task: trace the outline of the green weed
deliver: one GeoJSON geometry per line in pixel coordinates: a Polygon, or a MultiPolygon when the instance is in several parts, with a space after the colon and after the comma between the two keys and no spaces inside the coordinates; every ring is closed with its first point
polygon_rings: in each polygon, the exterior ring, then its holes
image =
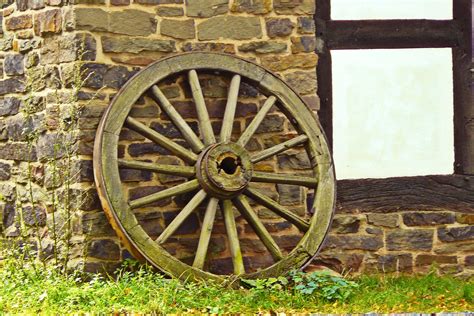
{"type": "Polygon", "coordinates": [[[55,314],[92,312],[97,313],[135,312],[144,313],[251,313],[275,312],[296,313],[353,313],[376,312],[383,313],[420,312],[431,313],[444,311],[455,312],[465,312],[474,310],[473,294],[474,282],[446,276],[438,276],[433,273],[422,276],[363,276],[350,280],[334,277],[320,273],[307,274],[296,272],[286,278],[281,277],[262,280],[245,280],[245,286],[237,289],[226,288],[212,282],[190,283],[183,283],[175,279],[169,279],[155,272],[148,266],[139,266],[133,261],[129,261],[113,275],[105,276],[76,272],[65,274],[51,266],[46,267],[32,260],[23,260],[24,267],[19,266],[19,261],[9,257],[0,268],[0,313],[38,313],[55,314]]]}

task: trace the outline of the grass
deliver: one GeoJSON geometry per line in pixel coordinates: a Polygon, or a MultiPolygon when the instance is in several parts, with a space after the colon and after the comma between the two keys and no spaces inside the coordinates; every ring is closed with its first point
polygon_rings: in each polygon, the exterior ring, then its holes
{"type": "Polygon", "coordinates": [[[132,273],[126,269],[120,270],[114,278],[91,275],[86,281],[83,275],[75,274],[63,275],[56,269],[28,263],[23,268],[8,262],[0,268],[0,313],[71,313],[83,312],[106,313],[118,312],[159,313],[203,312],[208,313],[246,313],[269,312],[301,313],[306,312],[332,313],[395,312],[465,312],[474,310],[474,280],[462,280],[446,276],[441,277],[433,273],[421,276],[364,276],[348,281],[323,275],[309,277],[299,273],[289,277],[289,282],[282,282],[282,278],[253,283],[253,287],[234,290],[209,283],[182,283],[173,279],[168,279],[143,267],[132,273]],[[322,294],[326,289],[336,289],[340,295],[327,296],[322,294]],[[317,287],[314,282],[323,282],[323,287],[317,287]]]}

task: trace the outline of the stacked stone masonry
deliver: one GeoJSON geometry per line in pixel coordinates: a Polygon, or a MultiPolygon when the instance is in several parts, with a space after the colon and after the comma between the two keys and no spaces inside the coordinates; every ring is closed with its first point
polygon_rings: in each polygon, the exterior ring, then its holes
{"type": "MultiPolygon", "coordinates": [[[[238,55],[266,67],[287,81],[316,113],[319,108],[316,77],[317,55],[314,19],[315,1],[303,0],[19,0],[15,2],[4,1],[0,16],[0,198],[1,230],[4,242],[26,238],[42,257],[51,257],[55,247],[67,247],[68,263],[71,267],[82,266],[88,271],[113,270],[130,255],[121,245],[100,207],[93,180],[92,153],[96,129],[103,111],[123,84],[143,67],[163,57],[182,52],[209,51],[238,55]],[[59,245],[54,241],[53,220],[56,228],[66,234],[68,240],[59,245]]],[[[328,240],[316,261],[340,271],[358,272],[425,272],[434,264],[441,273],[471,275],[474,271],[474,216],[445,210],[396,211],[388,213],[350,213],[338,208],[328,240]]],[[[171,164],[181,163],[164,150],[125,128],[121,135],[119,157],[148,159],[171,164]]],[[[122,173],[123,189],[130,198],[137,198],[180,182],[179,178],[124,169],[122,173]]],[[[139,210],[135,214],[150,236],[157,236],[187,200],[183,198],[164,201],[139,210]]],[[[259,150],[292,137],[293,129],[284,116],[274,111],[268,116],[250,145],[250,150],[259,150]]],[[[143,97],[134,105],[131,115],[166,136],[179,141],[181,136],[150,98],[143,97]]],[[[202,214],[202,209],[187,220],[167,247],[170,253],[189,262],[195,250],[202,214]]],[[[212,121],[217,131],[222,117],[228,85],[227,79],[210,74],[200,77],[212,121]]],[[[199,133],[189,89],[181,76],[160,83],[160,87],[195,131],[199,133]]],[[[238,227],[247,265],[252,269],[268,264],[271,258],[243,219],[238,219],[238,227]]],[[[311,194],[295,186],[273,185],[262,188],[275,199],[303,216],[311,194]]],[[[261,105],[263,97],[249,84],[243,83],[234,131],[238,136],[261,105]]],[[[278,220],[266,209],[258,209],[259,214],[281,248],[290,250],[300,238],[296,229],[289,224],[278,220]]],[[[223,225],[216,225],[211,245],[210,271],[226,273],[231,268],[223,225]]],[[[264,171],[306,170],[308,166],[302,151],[292,151],[258,165],[264,171]]]]}

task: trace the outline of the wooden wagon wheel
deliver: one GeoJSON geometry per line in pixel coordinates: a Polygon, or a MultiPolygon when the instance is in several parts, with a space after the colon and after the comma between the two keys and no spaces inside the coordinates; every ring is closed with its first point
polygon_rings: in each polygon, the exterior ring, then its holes
{"type": "Polygon", "coordinates": [[[215,274],[203,269],[211,234],[218,207],[222,210],[233,266],[234,275],[244,278],[270,277],[283,274],[292,269],[300,267],[314,256],[324,240],[331,221],[335,202],[335,181],[332,161],[325,137],[315,116],[298,95],[278,77],[256,64],[230,55],[200,52],[177,55],[160,60],[145,68],[126,83],[115,97],[103,116],[97,132],[94,153],[94,177],[103,208],[112,226],[132,254],[146,261],[168,274],[181,278],[225,280],[225,276],[215,274]],[[119,159],[117,153],[120,132],[124,126],[140,134],[182,159],[187,165],[164,165],[128,159],[119,159]],[[171,222],[164,229],[157,239],[151,238],[137,220],[133,210],[147,204],[193,191],[197,192],[171,222]],[[121,190],[120,168],[143,170],[185,177],[187,181],[161,191],[129,201],[121,190]],[[170,238],[189,215],[201,204],[207,205],[193,264],[189,266],[166,251],[162,244],[170,238]],[[274,105],[287,116],[296,131],[295,137],[256,153],[250,153],[244,148],[274,105]],[[219,135],[214,134],[197,74],[206,71],[214,71],[231,76],[226,105],[219,135]],[[274,263],[256,272],[246,274],[233,212],[234,206],[263,243],[274,259],[274,263]],[[309,206],[311,218],[303,218],[251,186],[255,182],[279,183],[303,186],[314,190],[314,197],[309,206]],[[158,86],[158,82],[177,74],[185,74],[191,89],[202,139],[193,131],[158,86]],[[144,94],[150,95],[182,135],[190,149],[162,135],[129,115],[133,105],[144,94]],[[298,228],[304,235],[293,250],[284,254],[252,208],[248,198],[265,207],[298,228]],[[299,145],[304,147],[310,161],[311,175],[302,176],[255,171],[253,167],[259,162],[299,145]],[[236,110],[241,79],[249,81],[267,98],[237,141],[231,141],[232,126],[236,110]]]}

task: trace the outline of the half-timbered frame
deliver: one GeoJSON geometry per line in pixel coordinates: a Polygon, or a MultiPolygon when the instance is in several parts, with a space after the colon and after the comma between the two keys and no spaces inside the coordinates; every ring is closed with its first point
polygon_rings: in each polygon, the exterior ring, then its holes
{"type": "Polygon", "coordinates": [[[331,50],[354,49],[440,48],[452,48],[453,63],[454,127],[455,161],[452,175],[441,175],[376,179],[342,180],[338,182],[338,209],[349,212],[357,210],[366,211],[384,211],[403,209],[449,209],[466,212],[474,212],[474,106],[472,102],[472,83],[471,79],[472,57],[472,4],[470,0],[453,0],[453,20],[404,19],[392,20],[331,20],[331,0],[317,0],[317,8],[315,18],[318,41],[317,52],[320,58],[317,71],[318,85],[318,92],[321,99],[321,109],[319,113],[323,127],[332,145],[332,129],[337,128],[332,120],[332,93],[331,50]]]}

